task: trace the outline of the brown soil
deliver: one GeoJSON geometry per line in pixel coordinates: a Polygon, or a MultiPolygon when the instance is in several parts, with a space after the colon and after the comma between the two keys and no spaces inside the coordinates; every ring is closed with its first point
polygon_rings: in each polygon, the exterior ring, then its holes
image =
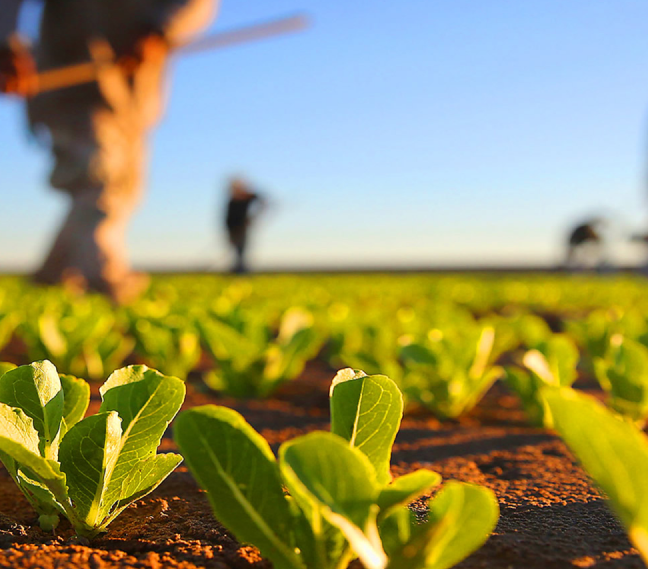
{"type": "MultiPolygon", "coordinates": [[[[527,426],[514,398],[500,386],[495,386],[472,415],[457,422],[440,423],[421,410],[413,409],[405,419],[395,445],[392,463],[395,476],[423,467],[438,471],[443,477],[481,484],[496,491],[502,515],[495,531],[487,544],[460,565],[463,569],[490,568],[532,569],[592,567],[609,569],[643,567],[638,554],[629,543],[624,531],[561,441],[548,432],[527,426]]],[[[77,540],[66,521],[62,521],[55,536],[39,530],[35,515],[4,470],[0,474],[0,567],[50,568],[67,567],[106,569],[115,567],[162,568],[270,568],[253,547],[243,547],[213,519],[207,500],[185,468],[180,467],[154,493],[130,506],[110,527],[108,533],[89,544],[77,540]]],[[[327,388],[333,372],[320,365],[312,365],[302,379],[287,386],[272,400],[241,403],[207,393],[190,383],[186,406],[215,403],[237,408],[275,449],[284,441],[312,430],[329,428],[327,388]]],[[[162,451],[175,448],[170,438],[163,439],[162,451]]],[[[424,500],[413,505],[417,510],[426,508],[424,500]]],[[[93,408],[99,403],[93,396],[93,408]]]]}

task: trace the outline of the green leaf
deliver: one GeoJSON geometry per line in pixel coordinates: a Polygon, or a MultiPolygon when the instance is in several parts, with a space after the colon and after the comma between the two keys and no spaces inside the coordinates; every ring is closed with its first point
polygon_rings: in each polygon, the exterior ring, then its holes
{"type": "Polygon", "coordinates": [[[51,487],[56,486],[57,490],[52,492],[59,498],[65,493],[60,491],[61,486],[65,481],[65,477],[61,474],[61,470],[57,462],[43,457],[39,454],[32,452],[18,442],[5,437],[0,437],[0,451],[5,455],[10,457],[16,464],[19,470],[23,468],[27,469],[35,475],[44,483],[51,487]]]}
{"type": "Polygon", "coordinates": [[[410,343],[401,347],[400,354],[405,361],[424,365],[436,365],[438,360],[437,355],[421,344],[414,343],[410,343]]]}
{"type": "Polygon", "coordinates": [[[304,330],[312,329],[314,320],[313,315],[308,311],[300,307],[294,306],[286,310],[282,315],[279,327],[278,340],[279,344],[288,345],[294,339],[295,335],[304,330]]]}
{"type": "Polygon", "coordinates": [[[65,500],[65,477],[61,472],[58,464],[41,456],[39,449],[39,436],[33,425],[33,420],[20,409],[11,407],[0,403],[0,458],[10,474],[26,497],[36,510],[41,514],[51,515],[62,509],[56,500],[56,496],[60,500],[65,500]]]}
{"type": "Polygon", "coordinates": [[[123,434],[120,441],[119,454],[107,491],[106,504],[122,500],[128,497],[122,494],[124,482],[134,468],[154,454],[167,427],[181,406],[185,395],[185,385],[180,379],[162,374],[143,365],[125,367],[114,372],[100,389],[103,400],[99,413],[116,411],[122,420],[121,427],[123,434]]]}
{"type": "MultiPolygon", "coordinates": [[[[39,481],[34,475],[30,475],[24,470],[19,470],[14,478],[20,489],[28,500],[39,514],[46,517],[45,524],[41,521],[40,525],[43,530],[48,531],[47,526],[48,520],[50,526],[56,526],[58,522],[58,514],[66,515],[65,509],[55,496],[46,483],[39,481]]],[[[57,483],[61,492],[59,497],[63,499],[65,492],[64,479],[60,479],[57,483]]],[[[51,487],[51,480],[49,484],[51,487]]],[[[49,530],[54,529],[50,527],[49,530]]]]}
{"type": "Polygon", "coordinates": [[[391,510],[387,516],[379,520],[379,531],[383,547],[389,558],[396,554],[400,554],[403,544],[410,540],[412,533],[412,529],[416,527],[417,523],[415,515],[407,506],[400,506],[391,510]]]}
{"type": "Polygon", "coordinates": [[[537,378],[542,382],[548,385],[559,386],[558,378],[554,376],[545,355],[536,349],[533,349],[528,351],[524,354],[523,361],[524,366],[537,378]]]}
{"type": "Polygon", "coordinates": [[[70,375],[60,375],[60,379],[64,396],[62,435],[83,418],[88,408],[90,397],[90,386],[86,381],[74,377],[70,375]]]}
{"type": "Polygon", "coordinates": [[[438,473],[425,469],[421,469],[414,472],[406,474],[396,479],[390,484],[382,489],[378,497],[377,503],[380,509],[379,519],[386,517],[396,508],[410,503],[432,488],[441,484],[441,477],[438,473]]]}
{"type": "Polygon", "coordinates": [[[359,527],[363,527],[369,514],[370,506],[375,503],[379,494],[379,488],[376,483],[375,471],[366,457],[356,449],[349,447],[343,439],[331,433],[315,432],[297,438],[285,443],[280,447],[279,462],[284,479],[292,494],[298,501],[305,499],[310,502],[314,499],[327,508],[345,516],[359,527]]]}
{"type": "Polygon", "coordinates": [[[8,362],[0,362],[0,377],[6,373],[6,372],[16,368],[17,367],[15,364],[8,362]]]}
{"type": "Polygon", "coordinates": [[[576,369],[579,359],[579,353],[578,349],[572,340],[564,334],[555,334],[546,341],[546,352],[548,361],[554,375],[558,380],[560,386],[569,386],[575,381],[577,374],[576,369]]]}
{"type": "Polygon", "coordinates": [[[572,340],[563,334],[553,334],[550,338],[538,346],[538,349],[530,350],[525,354],[523,362],[526,367],[547,385],[562,386],[570,386],[576,378],[576,368],[579,358],[579,352],[572,340]]]}
{"type": "Polygon", "coordinates": [[[596,375],[602,388],[607,392],[609,397],[608,404],[616,411],[634,421],[644,421],[648,413],[648,347],[630,339],[624,338],[617,334],[612,337],[608,358],[604,359],[595,358],[593,362],[596,375]]]}
{"type": "Polygon", "coordinates": [[[123,482],[121,494],[123,497],[114,507],[110,513],[109,518],[102,523],[104,527],[131,503],[147,495],[159,486],[183,460],[182,456],[170,453],[151,456],[140,463],[133,469],[123,482]]]}
{"type": "Polygon", "coordinates": [[[428,347],[413,343],[403,346],[401,353],[405,366],[401,383],[408,397],[419,402],[429,408],[440,418],[454,418],[471,410],[479,401],[501,373],[501,369],[490,364],[497,354],[493,349],[496,340],[493,326],[478,326],[472,321],[462,328],[461,334],[455,329],[449,327],[443,332],[433,329],[428,335],[428,347]]]}
{"type": "Polygon", "coordinates": [[[116,371],[101,390],[104,400],[100,414],[82,420],[89,402],[89,387],[85,381],[69,376],[59,376],[50,362],[38,362],[6,373],[0,380],[0,390],[6,401],[16,404],[0,403],[0,456],[18,485],[41,515],[42,527],[54,528],[58,511],[66,515],[79,535],[91,537],[101,531],[131,501],[153,490],[182,460],[178,455],[154,455],[162,434],[182,403],[184,396],[184,384],[176,378],[170,378],[141,366],[116,371]],[[52,424],[57,424],[57,435],[48,448],[60,463],[42,456],[43,434],[38,431],[39,424],[47,437],[52,424]],[[57,413],[52,420],[52,408],[57,413]]]}
{"type": "Polygon", "coordinates": [[[70,429],[61,442],[59,450],[61,469],[67,476],[69,497],[74,505],[75,515],[82,526],[74,528],[84,534],[92,537],[101,526],[113,502],[106,500],[106,493],[118,459],[122,436],[121,421],[117,413],[113,411],[94,415],[79,422],[70,429]]]}
{"type": "Polygon", "coordinates": [[[49,361],[44,360],[10,370],[0,377],[0,402],[13,407],[21,409],[33,420],[33,425],[39,434],[40,442],[39,446],[41,454],[47,458],[55,459],[55,439],[59,433],[64,405],[64,396],[59,377],[55,367],[49,361]]]}
{"type": "Polygon", "coordinates": [[[403,412],[403,399],[399,389],[388,377],[380,375],[366,376],[348,368],[338,372],[331,387],[331,432],[349,441],[350,445],[362,451],[369,459],[375,469],[378,484],[383,485],[391,480],[390,467],[391,449],[400,425],[403,412]]]}
{"type": "Polygon", "coordinates": [[[306,359],[310,354],[311,348],[316,340],[316,332],[311,328],[304,328],[298,330],[283,343],[278,343],[271,345],[266,354],[266,362],[263,373],[265,378],[273,387],[283,380],[292,379],[298,375],[303,369],[306,359]]]}
{"type": "Polygon", "coordinates": [[[541,317],[535,314],[522,314],[515,320],[515,326],[518,337],[522,344],[528,348],[534,348],[543,342],[551,336],[552,332],[546,321],[541,317]]]}
{"type": "Polygon", "coordinates": [[[375,471],[366,455],[356,448],[348,446],[348,442],[333,433],[314,432],[283,444],[279,452],[279,463],[283,478],[290,492],[306,515],[314,532],[316,543],[322,557],[328,554],[324,537],[317,529],[322,527],[322,519],[339,528],[367,569],[382,568],[387,562],[379,537],[376,522],[378,509],[376,502],[379,492],[375,471]]]}
{"type": "Polygon", "coordinates": [[[13,442],[23,447],[27,451],[39,455],[39,435],[34,427],[33,420],[21,409],[0,403],[0,437],[13,442]]]}
{"type": "Polygon", "coordinates": [[[471,379],[476,380],[483,377],[487,369],[495,338],[495,329],[491,326],[486,326],[481,330],[477,343],[475,355],[472,365],[469,371],[469,375],[471,379]]]}
{"type": "MultiPolygon", "coordinates": [[[[542,427],[551,428],[551,414],[546,408],[546,404],[540,396],[539,389],[546,383],[536,374],[514,366],[507,366],[505,369],[504,382],[517,394],[521,401],[527,418],[532,425],[542,427]]],[[[540,353],[538,361],[546,361],[540,353]]]]}
{"type": "Polygon", "coordinates": [[[570,389],[544,389],[543,394],[551,410],[554,420],[554,427],[581,463],[587,472],[608,497],[610,505],[628,531],[630,539],[639,550],[644,561],[648,561],[648,441],[643,432],[631,423],[623,420],[592,398],[570,389]]]}
{"type": "Polygon", "coordinates": [[[230,326],[218,320],[207,318],[197,322],[199,329],[207,347],[217,361],[226,360],[230,360],[235,368],[239,371],[241,371],[260,356],[263,348],[251,341],[242,334],[230,326]]]}
{"type": "Polygon", "coordinates": [[[57,317],[50,313],[45,313],[40,316],[37,321],[39,336],[42,343],[45,348],[55,361],[65,355],[68,350],[68,346],[65,338],[61,332],[57,324],[57,317]]]}
{"type": "Polygon", "coordinates": [[[495,527],[499,514],[498,504],[492,491],[478,486],[452,481],[447,483],[431,503],[428,523],[412,527],[412,536],[399,552],[391,555],[389,569],[447,569],[460,562],[483,544],[495,527]]]}
{"type": "Polygon", "coordinates": [[[304,564],[295,549],[294,534],[297,518],[284,495],[277,465],[268,443],[236,411],[211,405],[191,409],[180,414],[174,425],[174,438],[185,458],[189,468],[201,486],[208,491],[208,496],[216,517],[242,542],[253,543],[278,569],[303,568],[304,564]]]}

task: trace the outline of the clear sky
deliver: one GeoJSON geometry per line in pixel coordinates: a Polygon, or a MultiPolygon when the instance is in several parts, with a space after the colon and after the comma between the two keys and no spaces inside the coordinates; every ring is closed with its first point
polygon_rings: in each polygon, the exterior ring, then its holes
{"type": "MultiPolygon", "coordinates": [[[[152,136],[147,198],[132,224],[129,239],[132,259],[139,265],[224,267],[228,258],[221,227],[225,180],[232,174],[243,173],[273,200],[273,207],[255,231],[253,256],[258,267],[313,265],[527,263],[556,262],[570,224],[592,215],[611,214],[618,237],[648,227],[646,178],[648,85],[648,4],[643,0],[406,0],[395,2],[325,0],[222,0],[220,15],[210,30],[217,31],[300,11],[312,17],[312,27],[305,32],[175,60],[167,115],[152,136]]],[[[37,265],[65,210],[65,197],[46,190],[47,155],[26,138],[19,101],[0,100],[0,167],[3,216],[0,228],[0,265],[29,269],[37,265]]],[[[617,254],[632,255],[639,252],[627,246],[617,254]]]]}

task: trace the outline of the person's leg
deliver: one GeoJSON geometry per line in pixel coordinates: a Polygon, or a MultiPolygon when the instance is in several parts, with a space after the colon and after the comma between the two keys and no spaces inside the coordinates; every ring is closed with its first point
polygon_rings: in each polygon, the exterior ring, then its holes
{"type": "Polygon", "coordinates": [[[245,262],[245,239],[243,239],[242,242],[239,242],[236,247],[236,263],[234,271],[239,274],[247,272],[247,268],[245,262]]]}
{"type": "Polygon", "coordinates": [[[38,282],[53,283],[72,279],[87,289],[104,293],[119,301],[124,301],[138,292],[143,286],[142,278],[132,274],[127,260],[125,236],[128,223],[141,195],[141,173],[144,151],[143,134],[111,110],[101,109],[92,113],[85,122],[81,116],[50,127],[56,164],[51,177],[52,185],[69,193],[72,201],[69,212],[41,268],[34,277],[38,282]]]}
{"type": "MultiPolygon", "coordinates": [[[[88,289],[103,292],[122,302],[143,288],[145,279],[131,271],[128,261],[125,240],[128,223],[142,195],[142,173],[144,168],[146,134],[159,114],[165,59],[161,58],[148,62],[143,62],[133,76],[127,78],[118,66],[103,67],[95,85],[82,86],[33,98],[28,104],[32,126],[42,126],[49,132],[55,163],[50,181],[52,185],[70,195],[72,201],[70,210],[41,268],[34,279],[46,283],[59,282],[71,277],[88,289]]],[[[93,54],[102,45],[91,44],[93,54]]]]}
{"type": "Polygon", "coordinates": [[[234,249],[235,257],[235,261],[231,271],[238,274],[248,272],[245,264],[246,236],[246,227],[237,227],[235,228],[230,228],[229,234],[230,241],[234,249]]]}

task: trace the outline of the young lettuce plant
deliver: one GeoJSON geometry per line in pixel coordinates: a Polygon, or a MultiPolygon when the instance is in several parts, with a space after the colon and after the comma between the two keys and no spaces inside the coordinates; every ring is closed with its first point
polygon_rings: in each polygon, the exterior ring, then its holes
{"type": "Polygon", "coordinates": [[[471,410],[481,399],[494,382],[502,375],[502,369],[492,365],[495,333],[491,326],[475,327],[471,330],[463,331],[461,335],[449,335],[439,330],[434,330],[437,335],[431,337],[427,345],[413,342],[405,345],[401,348],[401,355],[405,368],[402,384],[408,398],[418,402],[432,410],[440,418],[455,418],[471,410]]]}
{"type": "Polygon", "coordinates": [[[61,514],[68,519],[78,535],[90,538],[105,530],[109,523],[132,502],[150,493],[172,472],[182,459],[178,454],[155,454],[162,435],[184,400],[185,386],[180,379],[165,376],[144,366],[131,366],[115,371],[100,389],[102,403],[98,414],[83,419],[88,406],[90,392],[88,384],[83,380],[60,374],[49,361],[40,361],[6,371],[0,378],[0,459],[20,489],[38,513],[42,530],[54,530],[61,514]]]}
{"type": "Polygon", "coordinates": [[[551,428],[551,415],[548,411],[544,400],[540,395],[541,389],[544,385],[570,387],[577,377],[576,367],[579,359],[579,353],[577,347],[565,334],[555,334],[538,345],[537,349],[527,350],[522,359],[523,368],[515,366],[507,366],[504,378],[507,385],[519,396],[526,414],[530,423],[539,427],[551,428]]]}
{"type": "Polygon", "coordinates": [[[176,314],[172,314],[159,319],[141,317],[134,314],[131,318],[132,325],[131,330],[136,340],[135,350],[144,362],[175,377],[185,379],[198,363],[201,355],[201,347],[198,333],[190,318],[176,314]]]}
{"type": "Polygon", "coordinates": [[[567,388],[544,387],[543,394],[552,415],[555,429],[581,463],[585,470],[606,495],[610,506],[626,529],[630,540],[639,551],[644,563],[648,566],[648,486],[645,481],[648,474],[648,438],[635,424],[624,420],[591,397],[567,388]]]}
{"type": "Polygon", "coordinates": [[[432,471],[419,470],[392,481],[389,467],[392,446],[401,421],[403,404],[400,391],[389,378],[346,369],[338,372],[331,388],[331,432],[314,432],[282,444],[277,461],[267,442],[234,410],[210,405],[191,409],[180,414],[174,426],[174,435],[191,471],[208,495],[216,517],[242,542],[254,544],[278,569],[343,569],[357,556],[367,569],[445,569],[459,562],[482,544],[495,526],[498,516],[497,502],[489,489],[456,482],[449,482],[433,500],[425,523],[419,524],[406,505],[440,483],[440,476],[432,471]]]}
{"type": "Polygon", "coordinates": [[[216,369],[205,374],[204,382],[213,389],[238,398],[252,398],[267,397],[283,383],[296,377],[300,374],[308,360],[315,356],[322,342],[313,325],[313,318],[307,311],[294,307],[285,312],[282,317],[277,337],[273,339],[268,337],[265,322],[249,321],[249,328],[242,331],[218,319],[210,318],[199,320],[198,324],[204,343],[217,365],[216,369]]]}
{"type": "Polygon", "coordinates": [[[335,367],[348,367],[365,370],[370,374],[376,374],[380,372],[387,375],[396,382],[401,382],[403,366],[398,360],[399,352],[399,327],[394,323],[386,324],[384,313],[376,315],[365,316],[361,319],[346,318],[343,325],[338,325],[331,335],[327,348],[329,363],[335,367]]]}
{"type": "Polygon", "coordinates": [[[66,303],[60,298],[46,304],[42,308],[38,305],[30,307],[20,327],[22,337],[27,346],[28,354],[32,360],[49,360],[66,373],[94,380],[105,379],[109,372],[120,366],[133,348],[135,341],[124,333],[125,324],[121,320],[107,305],[104,299],[94,299],[75,304],[66,303]]]}
{"type": "Polygon", "coordinates": [[[596,374],[596,360],[609,358],[612,345],[612,338],[618,335],[645,343],[647,330],[647,324],[643,311],[636,309],[622,309],[618,306],[593,310],[585,317],[567,321],[567,332],[583,350],[583,365],[588,373],[596,374]]]}
{"type": "Polygon", "coordinates": [[[617,334],[611,337],[607,358],[594,358],[594,367],[597,378],[601,386],[608,396],[607,404],[618,413],[642,427],[648,417],[648,348],[640,343],[617,334]]]}

